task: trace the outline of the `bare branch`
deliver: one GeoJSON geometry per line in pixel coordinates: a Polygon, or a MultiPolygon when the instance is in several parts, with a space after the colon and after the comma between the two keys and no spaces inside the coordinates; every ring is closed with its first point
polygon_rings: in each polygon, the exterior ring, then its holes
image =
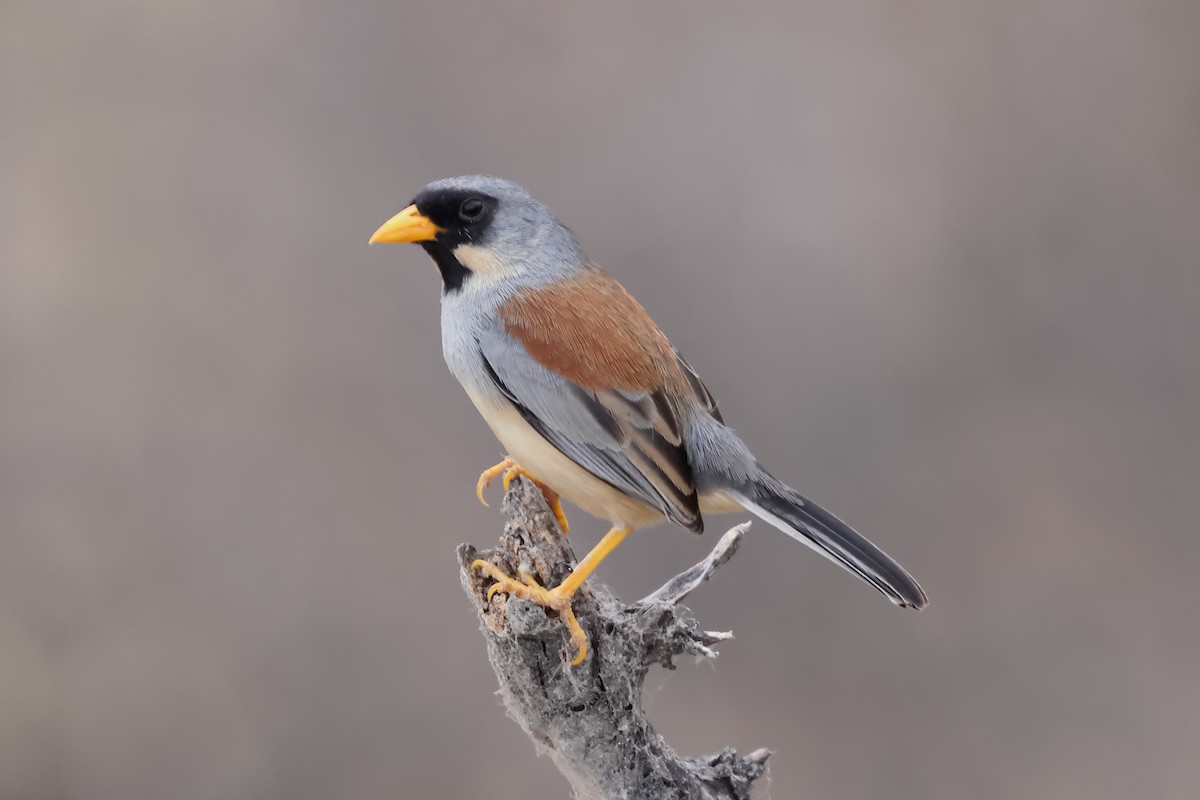
{"type": "Polygon", "coordinates": [[[513,482],[503,506],[510,519],[496,549],[479,554],[469,544],[458,547],[462,583],[479,614],[490,660],[500,684],[500,694],[509,713],[569,780],[578,800],[746,800],[752,782],[764,773],[769,751],[762,749],[741,757],[730,748],[708,758],[679,758],[649,723],[640,699],[647,670],[656,663],[673,669],[673,658],[684,653],[715,659],[714,646],[732,634],[704,631],[676,605],[734,554],[748,525],[741,525],[725,534],[708,557],[635,605],[627,606],[592,580],[574,598],[573,609],[589,637],[590,653],[584,663],[573,668],[564,627],[554,614],[539,606],[501,593],[486,601],[489,580],[468,568],[478,556],[496,563],[509,574],[532,574],[545,586],[555,586],[568,575],[576,560],[537,487],[523,478],[513,482]]]}

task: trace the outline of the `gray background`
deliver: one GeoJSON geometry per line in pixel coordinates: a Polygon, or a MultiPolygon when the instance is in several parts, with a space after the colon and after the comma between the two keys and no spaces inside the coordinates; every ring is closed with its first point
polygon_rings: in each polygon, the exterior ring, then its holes
{"type": "MultiPolygon", "coordinates": [[[[459,541],[493,542],[500,514],[474,503],[472,482],[501,452],[440,360],[437,273],[418,248],[366,247],[367,236],[432,178],[485,170],[531,186],[649,309],[701,372],[761,461],[880,541],[922,579],[934,603],[921,615],[894,611],[875,593],[760,523],[737,559],[693,600],[704,625],[737,632],[718,662],[652,675],[646,696],[654,720],[684,754],[769,745],[778,752],[760,798],[1196,798],[1200,793],[1199,536],[1200,430],[1200,5],[1193,0],[852,0],[692,3],[103,2],[5,1],[0,20],[0,795],[6,798],[208,798],[565,797],[566,783],[502,712],[451,554],[459,541]]],[[[635,536],[600,572],[624,595],[637,598],[704,554],[714,540],[663,527],[635,536]]],[[[604,525],[574,513],[577,547],[592,544],[604,525]]]]}

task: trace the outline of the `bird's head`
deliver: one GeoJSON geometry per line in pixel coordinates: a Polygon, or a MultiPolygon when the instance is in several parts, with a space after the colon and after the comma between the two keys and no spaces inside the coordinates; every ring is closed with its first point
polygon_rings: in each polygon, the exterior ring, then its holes
{"type": "Polygon", "coordinates": [[[561,278],[586,262],[571,233],[555,218],[548,208],[517,183],[489,176],[465,176],[434,181],[421,190],[409,205],[382,225],[370,238],[369,243],[419,243],[431,256],[441,272],[446,293],[458,292],[469,283],[475,286],[521,277],[532,282],[561,278]]]}

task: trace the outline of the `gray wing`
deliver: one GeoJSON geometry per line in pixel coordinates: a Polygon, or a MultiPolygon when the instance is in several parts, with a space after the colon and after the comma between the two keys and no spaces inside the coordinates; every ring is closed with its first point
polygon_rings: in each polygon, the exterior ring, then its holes
{"type": "Polygon", "coordinates": [[[594,391],[580,387],[559,374],[543,367],[503,329],[485,329],[479,338],[480,352],[498,387],[528,421],[550,443],[597,478],[655,508],[676,523],[700,533],[703,528],[693,474],[684,444],[678,411],[663,392],[594,391]]]}
{"type": "Polygon", "coordinates": [[[685,376],[694,395],[702,407],[714,418],[723,424],[723,418],[716,401],[702,381],[698,374],[676,349],[674,355],[685,376]]]}

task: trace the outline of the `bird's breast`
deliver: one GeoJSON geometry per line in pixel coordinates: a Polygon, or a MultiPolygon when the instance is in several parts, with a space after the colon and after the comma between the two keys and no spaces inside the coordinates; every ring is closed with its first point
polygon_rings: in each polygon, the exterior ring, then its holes
{"type": "MultiPolygon", "coordinates": [[[[479,336],[492,314],[487,304],[481,302],[482,298],[466,292],[461,292],[443,297],[441,308],[441,335],[443,356],[450,371],[466,389],[480,391],[492,385],[479,349],[479,336]]],[[[498,389],[492,388],[492,393],[499,395],[498,389]]]]}

